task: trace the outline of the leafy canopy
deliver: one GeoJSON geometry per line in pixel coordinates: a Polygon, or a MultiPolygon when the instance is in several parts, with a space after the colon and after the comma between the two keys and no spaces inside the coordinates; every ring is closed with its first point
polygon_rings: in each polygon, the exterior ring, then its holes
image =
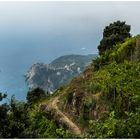
{"type": "Polygon", "coordinates": [[[120,43],[124,42],[125,39],[131,37],[130,33],[129,33],[131,28],[129,24],[128,26],[125,22],[117,21],[113,23],[112,23],[108,26],[106,26],[103,32],[103,38],[100,42],[100,45],[98,46],[99,54],[101,55],[108,49],[110,49],[119,42],[122,42],[120,43]]]}
{"type": "Polygon", "coordinates": [[[28,92],[27,95],[26,100],[27,98],[28,104],[31,104],[43,98],[47,97],[47,95],[44,90],[43,90],[40,88],[35,88],[37,89],[33,89],[33,90],[28,92]]]}

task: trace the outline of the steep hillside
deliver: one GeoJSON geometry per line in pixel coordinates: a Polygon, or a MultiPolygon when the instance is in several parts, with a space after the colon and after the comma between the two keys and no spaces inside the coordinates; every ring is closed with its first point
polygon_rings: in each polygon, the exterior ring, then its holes
{"type": "MultiPolygon", "coordinates": [[[[27,74],[27,78],[30,82],[31,87],[37,86],[38,88],[28,91],[27,96],[27,102],[17,102],[13,96],[9,102],[9,104],[0,104],[0,138],[140,138],[140,35],[133,37],[132,38],[129,32],[131,28],[123,22],[117,21],[105,28],[102,39],[99,46],[99,55],[95,60],[95,57],[90,55],[86,56],[75,56],[73,55],[60,57],[48,65],[38,64],[33,65],[27,74]],[[39,87],[46,88],[48,91],[54,91],[54,94],[50,94],[39,87]],[[67,80],[74,76],[74,78],[66,85],[62,86],[67,80]],[[87,64],[93,59],[94,59],[90,65],[87,64]]],[[[7,94],[0,93],[0,101],[7,98],[7,94]]]]}
{"type": "Polygon", "coordinates": [[[60,87],[66,84],[74,77],[80,74],[92,61],[98,55],[94,55],[68,55],[62,56],[56,59],[49,64],[47,65],[48,64],[37,63],[32,66],[25,75],[26,79],[29,89],[33,89],[37,87],[39,87],[51,93],[53,92],[60,87]]]}
{"type": "Polygon", "coordinates": [[[91,60],[94,60],[92,59],[97,57],[97,55],[95,54],[90,54],[88,55],[68,55],[62,56],[56,59],[49,64],[51,66],[55,68],[59,68],[63,67],[62,68],[66,67],[66,65],[70,66],[74,65],[74,62],[77,66],[82,67],[83,70],[84,68],[84,66],[88,66],[91,62],[91,60]]]}
{"type": "MultiPolygon", "coordinates": [[[[137,36],[132,38],[128,39],[122,44],[118,44],[111,50],[109,50],[104,54],[96,59],[92,65],[83,72],[83,74],[73,79],[69,85],[60,90],[56,91],[55,95],[51,99],[51,103],[57,98],[56,106],[57,105],[56,113],[58,108],[62,112],[81,129],[82,133],[81,137],[96,138],[139,138],[140,128],[140,81],[140,66],[139,59],[140,37],[137,36]]],[[[60,115],[59,117],[52,118],[60,121],[62,119],[60,115]]],[[[62,125],[67,125],[64,121],[62,125]]]]}

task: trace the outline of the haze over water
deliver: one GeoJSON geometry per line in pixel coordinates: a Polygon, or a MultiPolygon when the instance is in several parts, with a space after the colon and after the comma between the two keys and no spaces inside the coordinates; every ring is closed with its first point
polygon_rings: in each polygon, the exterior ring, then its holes
{"type": "Polygon", "coordinates": [[[28,90],[25,82],[24,75],[29,68],[34,63],[38,62],[49,63],[56,58],[63,55],[70,54],[98,54],[97,47],[102,37],[102,33],[105,26],[112,22],[117,20],[121,20],[125,21],[133,27],[131,32],[135,34],[139,33],[138,26],[140,21],[138,21],[140,13],[139,6],[140,6],[140,2],[0,2],[0,92],[7,92],[9,97],[13,94],[15,94],[16,98],[20,100],[24,100],[26,96],[28,90]]]}

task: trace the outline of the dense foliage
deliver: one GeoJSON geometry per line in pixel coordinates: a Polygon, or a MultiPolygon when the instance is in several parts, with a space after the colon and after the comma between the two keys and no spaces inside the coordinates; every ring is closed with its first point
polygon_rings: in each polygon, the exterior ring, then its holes
{"type": "Polygon", "coordinates": [[[102,96],[101,96],[100,100],[102,100],[108,107],[108,111],[110,112],[109,116],[108,116],[102,120],[102,119],[98,122],[94,120],[95,121],[90,121],[90,130],[93,135],[92,134],[93,137],[112,138],[137,138],[139,137],[140,129],[140,119],[139,115],[140,107],[140,85],[140,63],[128,62],[127,61],[122,64],[111,63],[111,64],[106,66],[100,70],[95,73],[92,79],[92,82],[90,86],[92,91],[95,93],[100,92],[102,96]],[[98,131],[99,128],[102,131],[98,131]],[[94,132],[96,131],[97,133],[94,132]]]}
{"type": "Polygon", "coordinates": [[[118,43],[117,45],[113,46],[111,50],[106,50],[101,56],[94,60],[93,61],[94,70],[98,70],[105,65],[107,65],[111,63],[113,62],[111,61],[114,61],[119,64],[119,63],[123,63],[125,60],[130,61],[137,61],[139,60],[139,56],[140,50],[139,52],[140,44],[138,43],[140,39],[139,40],[140,36],[138,35],[136,36],[135,37],[126,39],[124,43],[118,43]]]}
{"type": "MultiPolygon", "coordinates": [[[[0,105],[0,138],[65,138],[74,137],[69,132],[61,127],[60,127],[49,117],[50,115],[49,113],[43,112],[36,106],[30,106],[26,103],[22,102],[19,102],[15,100],[14,95],[11,99],[10,103],[8,104],[5,103],[0,105]]],[[[7,96],[4,94],[0,94],[1,98],[5,98],[7,96]]]]}
{"type": "MultiPolygon", "coordinates": [[[[108,109],[107,108],[108,113],[105,115],[106,117],[100,119],[99,121],[95,120],[89,120],[89,132],[87,137],[98,138],[139,138],[140,128],[140,91],[140,63],[135,61],[135,59],[127,61],[128,57],[127,51],[123,51],[123,49],[127,50],[134,50],[134,42],[135,38],[134,38],[121,45],[115,47],[119,47],[108,55],[110,56],[114,53],[114,56],[118,55],[121,56],[120,57],[115,57],[115,59],[111,61],[106,66],[102,66],[99,70],[95,72],[91,80],[90,85],[90,89],[92,93],[97,94],[95,93],[100,93],[100,100],[104,103],[104,107],[106,105],[108,109]],[[128,45],[128,42],[130,44],[132,45],[128,45]],[[129,47],[133,48],[129,49],[129,47]],[[117,50],[121,50],[120,52],[117,50]],[[121,55],[119,54],[123,54],[125,55],[121,55]]],[[[97,104],[96,100],[95,103],[97,104]]]]}
{"type": "Polygon", "coordinates": [[[139,138],[140,128],[140,83],[140,63],[139,59],[140,41],[140,36],[138,36],[126,39],[125,43],[119,43],[109,50],[107,50],[99,57],[95,60],[93,62],[90,69],[86,71],[83,76],[77,78],[70,83],[68,89],[66,90],[67,94],[66,98],[61,101],[65,100],[64,101],[64,105],[67,106],[62,108],[71,115],[72,115],[74,120],[79,123],[81,127],[85,129],[86,132],[84,137],[91,138],[139,138]]]}
{"type": "MultiPolygon", "coordinates": [[[[81,127],[83,134],[79,137],[88,138],[140,138],[140,81],[140,36],[132,37],[127,39],[125,38],[130,37],[129,30],[130,32],[130,27],[123,22],[118,21],[106,27],[104,31],[104,42],[108,44],[108,48],[101,48],[101,54],[82,75],[73,79],[70,84],[63,88],[56,91],[54,95],[48,96],[43,90],[38,88],[28,92],[27,97],[27,103],[21,102],[17,102],[13,96],[9,104],[0,104],[0,138],[72,138],[77,136],[71,134],[64,126],[65,125],[60,125],[59,116],[61,117],[58,112],[62,111],[76,124],[81,127]],[[48,110],[47,101],[53,102],[54,97],[57,101],[59,96],[59,100],[55,106],[59,110],[48,110]],[[114,41],[114,44],[111,44],[110,40],[114,41]],[[117,43],[124,41],[126,42],[121,43],[117,43]],[[118,33],[120,35],[118,38],[118,33]],[[56,115],[58,118],[57,120],[56,115]]],[[[8,97],[4,94],[0,93],[0,101],[8,97]]],[[[106,44],[101,43],[102,47],[106,44]]]]}
{"type": "Polygon", "coordinates": [[[99,53],[100,55],[104,53],[107,49],[110,49],[119,42],[121,42],[121,43],[127,38],[131,36],[129,32],[130,32],[130,25],[125,24],[125,22],[117,21],[113,23],[112,23],[108,26],[105,27],[103,34],[103,38],[100,42],[100,45],[98,47],[99,53]]]}
{"type": "Polygon", "coordinates": [[[36,102],[37,101],[46,97],[47,97],[48,93],[44,93],[46,92],[40,88],[36,88],[31,91],[28,91],[27,96],[28,105],[29,103],[31,106],[31,104],[36,102]]]}

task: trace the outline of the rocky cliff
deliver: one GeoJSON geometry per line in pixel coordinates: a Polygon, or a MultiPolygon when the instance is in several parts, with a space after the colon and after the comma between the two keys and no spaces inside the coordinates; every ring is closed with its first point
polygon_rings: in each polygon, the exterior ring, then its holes
{"type": "Polygon", "coordinates": [[[62,86],[66,84],[74,77],[78,75],[85,70],[85,69],[92,61],[97,55],[93,55],[95,54],[91,55],[68,55],[62,56],[56,59],[49,64],[37,63],[32,65],[30,69],[27,71],[26,75],[25,75],[28,86],[31,90],[37,87],[39,87],[51,93],[52,93],[57,89],[62,86]]]}

